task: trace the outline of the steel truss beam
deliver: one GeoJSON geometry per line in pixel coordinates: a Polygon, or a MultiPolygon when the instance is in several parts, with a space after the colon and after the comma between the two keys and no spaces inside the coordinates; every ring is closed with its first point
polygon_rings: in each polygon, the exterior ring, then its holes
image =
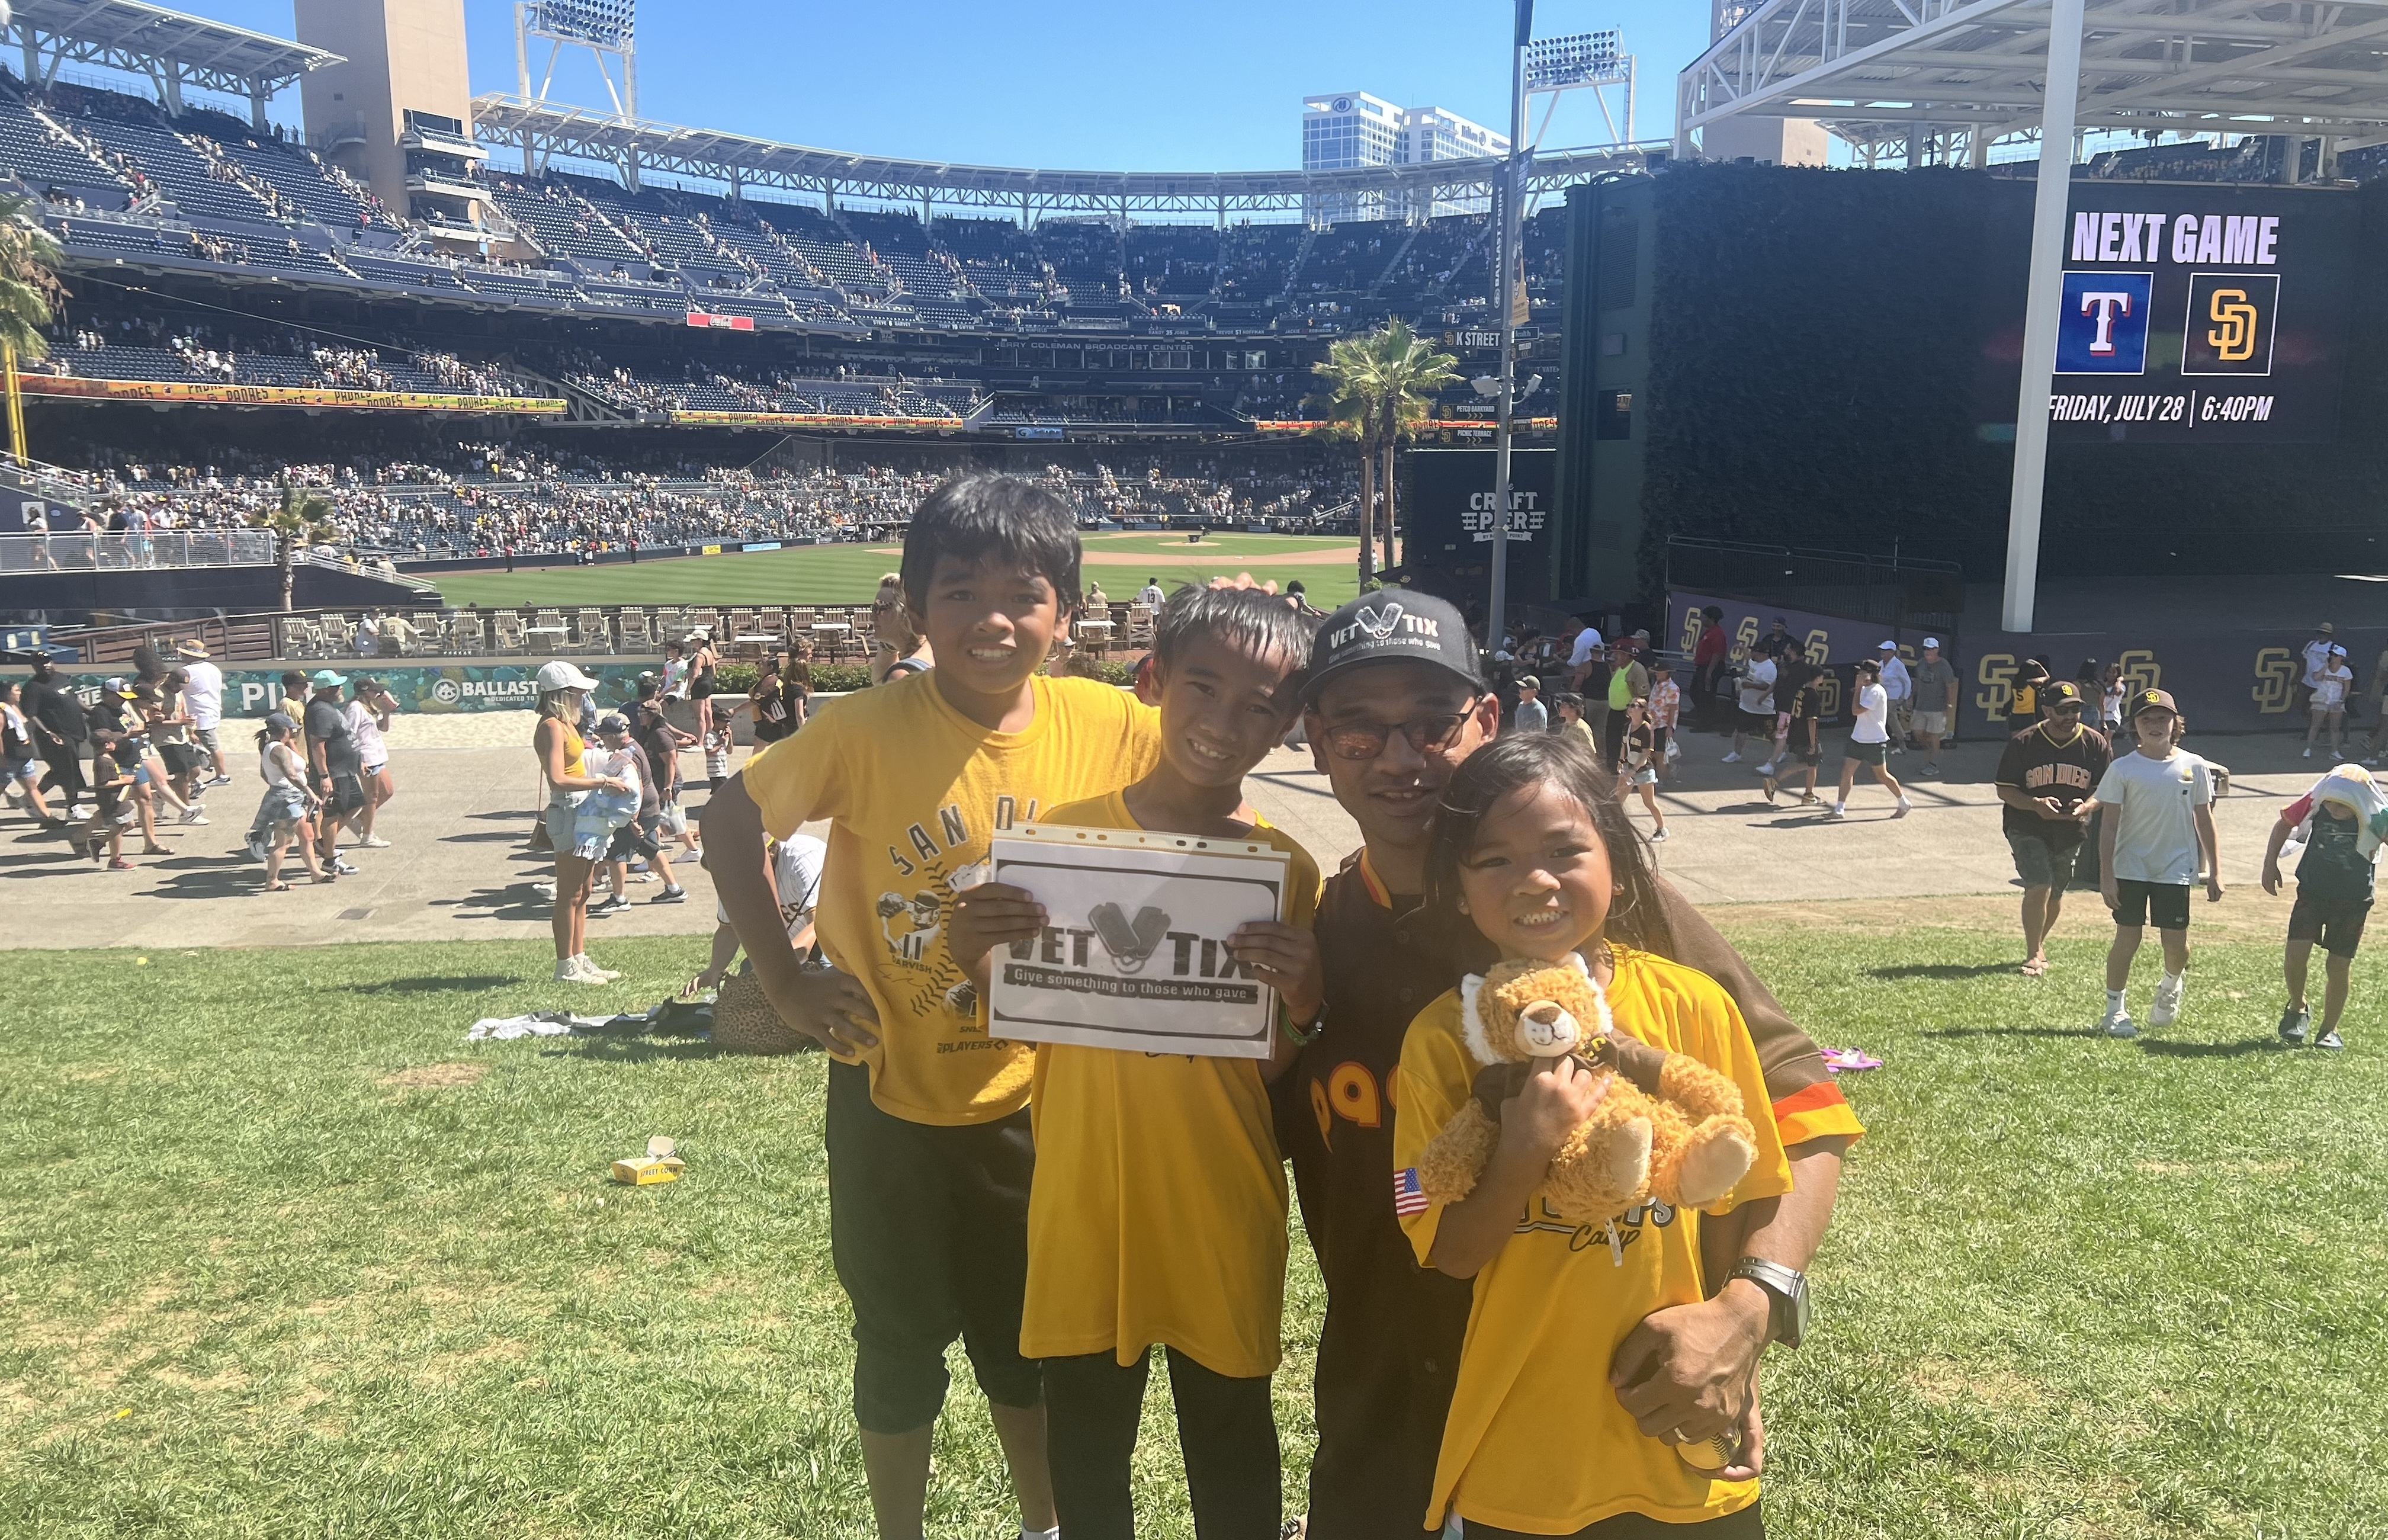
{"type": "MultiPolygon", "coordinates": [[[[772,188],[821,198],[995,210],[1033,219],[1054,213],[1278,212],[1365,194],[1405,195],[1413,201],[1488,198],[1502,162],[1496,158],[1325,172],[1124,172],[992,167],[870,157],[636,120],[512,95],[487,95],[474,100],[474,127],[484,144],[546,159],[556,157],[609,164],[629,176],[662,173],[719,183],[740,189],[772,188]]],[[[1642,168],[1654,144],[1540,152],[1531,163],[1529,192],[1547,194],[1599,175],[1642,168]]]]}
{"type": "MultiPolygon", "coordinates": [[[[1679,76],[1679,151],[1707,125],[1738,115],[1809,118],[1861,147],[1905,140],[1910,123],[2001,138],[2039,121],[2048,51],[2049,0],[1764,0],[1679,76]]],[[[2088,0],[2078,126],[2190,133],[2374,135],[2388,126],[2388,0],[2088,0]]]]}
{"type": "Polygon", "coordinates": [[[25,61],[29,81],[39,85],[54,79],[61,64],[93,65],[152,79],[171,100],[184,87],[248,98],[261,111],[263,100],[311,70],[342,60],[338,55],[285,39],[166,9],[139,0],[16,0],[5,33],[25,61]]]}

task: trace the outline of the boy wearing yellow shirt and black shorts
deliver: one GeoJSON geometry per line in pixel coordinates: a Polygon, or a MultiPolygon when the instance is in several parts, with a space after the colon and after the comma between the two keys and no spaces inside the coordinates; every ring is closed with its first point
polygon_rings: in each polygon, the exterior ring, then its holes
{"type": "Polygon", "coordinates": [[[934,1423],[947,1386],[945,1348],[960,1335],[1006,1452],[1025,1534],[1053,1530],[1040,1370],[1019,1351],[1033,1148],[1026,1107],[1034,1062],[1028,1045],[989,1037],[972,987],[945,942],[955,896],[983,873],[991,836],[1057,804],[1106,794],[1143,775],[1156,757],[1157,713],[1097,681],[1047,679],[1037,673],[1079,598],[1080,550],[1073,514],[1048,492],[1018,478],[975,476],[946,484],[921,505],[908,529],[900,573],[910,623],[933,643],[937,667],[828,704],[796,734],[756,755],[707,806],[705,836],[719,899],[779,1014],[832,1053],[826,1126],[833,1262],[855,1311],[855,1408],[879,1534],[900,1540],[921,1534],[934,1423]],[[834,972],[800,969],[768,879],[766,844],[819,818],[832,821],[816,929],[834,972]]]}
{"type": "MultiPolygon", "coordinates": [[[[1283,921],[1243,924],[1227,941],[1230,953],[1280,997],[1286,1029],[1270,1062],[1049,1044],[1037,1049],[1033,1109],[1038,1162],[1028,1215],[1029,1258],[1021,1351],[1043,1361],[1057,1513],[1068,1540],[1131,1540],[1130,1470],[1152,1344],[1165,1346],[1196,1532],[1206,1540],[1276,1540],[1281,1521],[1279,1452],[1269,1383],[1278,1361],[1289,1199],[1266,1084],[1291,1063],[1294,1037],[1320,1013],[1324,985],[1311,927],[1320,879],[1315,861],[1244,802],[1242,778],[1280,740],[1297,708],[1310,627],[1287,601],[1254,589],[1188,589],[1169,600],[1155,624],[1154,666],[1142,688],[1161,707],[1161,759],[1147,775],[1120,792],[1049,809],[1045,822],[1264,841],[1289,855],[1283,921]]],[[[1048,919],[1034,894],[1013,885],[984,885],[961,899],[951,939],[953,953],[984,985],[993,947],[1035,939],[1048,919]]]]}

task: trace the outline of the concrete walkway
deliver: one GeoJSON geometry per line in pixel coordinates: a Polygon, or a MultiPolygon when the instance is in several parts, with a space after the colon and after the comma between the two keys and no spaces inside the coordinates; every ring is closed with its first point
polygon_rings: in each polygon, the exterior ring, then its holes
{"type": "MultiPolygon", "coordinates": [[[[258,894],[260,871],[239,847],[260,789],[250,754],[235,755],[235,783],[212,795],[210,826],[160,829],[169,855],[140,857],[130,873],[98,870],[17,813],[0,814],[0,948],[301,946],[344,941],[546,937],[549,909],[530,889],[550,867],[522,848],[541,795],[529,747],[530,713],[401,718],[389,734],[398,793],[379,826],[393,847],[349,853],[361,874],[311,887],[299,872],[289,894],[258,894]]],[[[1824,809],[1767,806],[1744,765],[1721,765],[1724,739],[1694,734],[1664,798],[1671,839],[1657,847],[1663,872],[1702,904],[1770,903],[2014,893],[2013,873],[1990,784],[1998,745],[1969,743],[1946,751],[1944,780],[1910,779],[1921,756],[1895,756],[1892,771],[1909,782],[1916,811],[1894,822],[1887,794],[1861,780],[1846,822],[1822,818],[1824,809]]],[[[2280,807],[2327,770],[2328,759],[2301,760],[2289,738],[2216,738],[2191,745],[2234,770],[2232,792],[2217,808],[2225,876],[2240,902],[2265,903],[2255,890],[2264,842],[2280,807]]],[[[1251,780],[1251,799],[1331,871],[1357,844],[1357,832],[1303,752],[1277,752],[1251,780]]],[[[591,923],[592,942],[611,934],[709,934],[716,911],[708,875],[690,861],[676,868],[690,894],[684,905],[650,905],[659,885],[632,884],[633,911],[591,923]]],[[[1837,774],[1837,745],[1827,749],[1825,773],[1837,774]]],[[[1637,798],[1630,815],[1648,827],[1637,798]]]]}

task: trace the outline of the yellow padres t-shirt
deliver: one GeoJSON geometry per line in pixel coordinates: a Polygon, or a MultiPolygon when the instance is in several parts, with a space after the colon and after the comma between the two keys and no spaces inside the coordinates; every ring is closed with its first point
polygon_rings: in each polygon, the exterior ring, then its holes
{"type": "MultiPolygon", "coordinates": [[[[1029,1262],[1020,1352],[1030,1359],[1113,1352],[1120,1363],[1134,1363],[1154,1343],[1174,1347],[1222,1377],[1264,1378],[1277,1367],[1287,1248],[1288,1191],[1261,1061],[1044,1044],[1037,1048],[1032,1104],[1037,1159],[1028,1215],[1029,1262]]],[[[1316,863],[1295,841],[1263,820],[1249,837],[1289,853],[1287,923],[1307,927],[1315,914],[1320,880],[1316,863]]],[[[1102,828],[1137,828],[1118,793],[1051,810],[1045,822],[1102,828]]]]}
{"type": "MultiPolygon", "coordinates": [[[[1758,1499],[1758,1482],[1718,1483],[1683,1461],[1671,1446],[1643,1435],[1608,1384],[1612,1355],[1634,1326],[1657,1309],[1704,1300],[1696,1213],[1645,1202],[1616,1216],[1614,1255],[1606,1226],[1578,1226],[1556,1216],[1537,1199],[1501,1252],[1475,1278],[1473,1304],[1424,1526],[1440,1527],[1447,1508],[1478,1523],[1534,1534],[1570,1534],[1623,1512],[1690,1524],[1737,1511],[1758,1499]],[[1566,1428],[1565,1454],[1554,1455],[1551,1429],[1566,1428]]],[[[1706,974],[1649,954],[1618,948],[1608,998],[1617,1027],[1656,1046],[1685,1053],[1730,1076],[1740,1089],[1759,1142],[1754,1166],[1719,1211],[1790,1190],[1790,1177],[1749,1033],[1731,998],[1706,974]]],[[[1424,1147],[1467,1099],[1478,1067],[1466,1045],[1457,992],[1434,1000],[1407,1029],[1399,1070],[1393,1174],[1398,1194],[1424,1147]]],[[[1421,1204],[1400,1219],[1422,1265],[1432,1250],[1443,1205],[1421,1204]]]]}
{"type": "Polygon", "coordinates": [[[1009,1115],[1025,1102],[1033,1065],[1028,1045],[989,1037],[973,992],[944,945],[944,926],[954,892],[983,877],[992,834],[1036,819],[1041,808],[1109,792],[1142,776],[1158,756],[1157,711],[1095,680],[1035,678],[1035,720],[1018,733],[992,731],[965,719],[938,693],[933,673],[922,672],[826,704],[799,732],[757,753],[742,772],[768,834],[784,840],[810,819],[833,821],[815,923],[823,948],[833,963],[863,983],[878,1009],[879,1044],[863,1051],[875,1103],[896,1117],[934,1125],[971,1125],[1009,1115]]]}

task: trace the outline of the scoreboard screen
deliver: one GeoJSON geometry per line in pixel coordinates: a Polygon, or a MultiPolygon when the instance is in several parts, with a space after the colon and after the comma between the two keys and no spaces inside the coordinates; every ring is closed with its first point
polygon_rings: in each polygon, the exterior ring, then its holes
{"type": "MultiPolygon", "coordinates": [[[[1400,511],[1406,536],[1403,556],[1415,586],[1463,605],[1488,600],[1497,500],[1497,453],[1492,450],[1420,450],[1404,456],[1411,478],[1407,505],[1400,511]]],[[[1555,513],[1556,450],[1512,450],[1507,595],[1522,604],[1549,598],[1552,542],[1556,533],[1555,513]]]]}
{"type": "MultiPolygon", "coordinates": [[[[2314,442],[2336,439],[2359,212],[2355,197],[2339,190],[2076,179],[2066,229],[2050,429],[2055,441],[2314,442]]],[[[1992,350],[2006,393],[1991,421],[2011,419],[2020,351],[2025,281],[2019,274],[2001,299],[1992,350]]]]}

